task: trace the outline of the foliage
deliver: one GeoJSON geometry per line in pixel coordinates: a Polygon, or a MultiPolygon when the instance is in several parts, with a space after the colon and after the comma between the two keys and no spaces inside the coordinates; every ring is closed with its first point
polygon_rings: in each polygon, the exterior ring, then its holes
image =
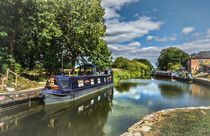
{"type": "Polygon", "coordinates": [[[145,78],[149,76],[150,68],[149,66],[139,62],[135,60],[129,60],[122,57],[118,57],[114,62],[113,64],[114,72],[114,79],[117,80],[123,79],[136,78],[145,78]]]}
{"type": "Polygon", "coordinates": [[[178,63],[174,65],[175,64],[169,63],[168,65],[170,70],[172,70],[176,71],[180,70],[180,68],[184,67],[182,65],[178,63]]]}
{"type": "Polygon", "coordinates": [[[74,0],[70,1],[62,0],[49,0],[45,1],[41,0],[0,0],[0,14],[1,18],[0,23],[0,72],[2,72],[9,67],[14,71],[16,69],[19,73],[20,70],[29,69],[29,70],[38,69],[38,71],[42,71],[44,69],[50,72],[56,71],[60,69],[62,60],[61,58],[63,55],[63,60],[64,68],[74,68],[76,64],[92,63],[100,66],[101,68],[110,67],[111,63],[111,53],[108,49],[106,42],[103,40],[105,35],[106,27],[104,21],[104,10],[101,6],[101,0],[74,0]],[[16,63],[22,65],[17,67],[16,63]]]}
{"type": "Polygon", "coordinates": [[[154,68],[152,64],[151,64],[149,60],[145,59],[134,59],[134,60],[144,64],[148,66],[149,66],[150,70],[152,70],[154,68]]]}
{"type": "Polygon", "coordinates": [[[176,69],[177,68],[181,66],[186,67],[187,65],[187,61],[189,57],[189,55],[185,52],[180,49],[173,47],[169,47],[171,48],[163,49],[161,52],[161,54],[158,59],[158,68],[160,68],[162,70],[169,70],[171,67],[176,69]],[[174,66],[174,67],[171,66],[175,65],[174,66]]]}
{"type": "Polygon", "coordinates": [[[210,66],[210,62],[205,62],[207,63],[203,63],[200,65],[204,67],[203,68],[204,72],[208,72],[208,66],[210,66]]]}

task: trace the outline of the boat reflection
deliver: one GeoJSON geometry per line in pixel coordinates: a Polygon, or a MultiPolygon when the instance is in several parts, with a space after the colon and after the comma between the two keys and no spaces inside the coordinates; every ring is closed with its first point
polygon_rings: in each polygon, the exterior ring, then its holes
{"type": "Polygon", "coordinates": [[[0,131],[0,135],[7,136],[21,136],[26,135],[35,136],[39,135],[50,136],[65,136],[69,135],[74,136],[104,136],[103,128],[107,121],[108,115],[113,105],[112,103],[113,95],[113,87],[102,91],[100,93],[94,94],[88,97],[82,98],[82,99],[60,105],[60,104],[56,105],[46,106],[40,105],[31,109],[29,109],[22,114],[18,113],[17,115],[6,116],[0,119],[0,123],[2,124],[0,131]],[[31,112],[28,111],[31,110],[31,112]]]}

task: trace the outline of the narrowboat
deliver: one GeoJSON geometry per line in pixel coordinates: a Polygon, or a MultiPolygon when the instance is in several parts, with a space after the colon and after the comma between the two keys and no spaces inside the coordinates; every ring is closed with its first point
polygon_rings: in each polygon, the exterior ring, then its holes
{"type": "Polygon", "coordinates": [[[46,85],[42,91],[43,101],[45,104],[49,104],[60,103],[77,99],[81,97],[83,97],[99,91],[110,87],[113,86],[113,73],[111,69],[107,69],[102,72],[101,72],[97,66],[90,64],[82,66],[79,69],[78,76],[68,76],[60,75],[54,76],[52,75],[47,81],[46,85]]]}
{"type": "Polygon", "coordinates": [[[158,78],[166,78],[173,79],[176,75],[176,73],[170,72],[161,71],[157,71],[156,73],[155,71],[155,77],[158,78]]]}

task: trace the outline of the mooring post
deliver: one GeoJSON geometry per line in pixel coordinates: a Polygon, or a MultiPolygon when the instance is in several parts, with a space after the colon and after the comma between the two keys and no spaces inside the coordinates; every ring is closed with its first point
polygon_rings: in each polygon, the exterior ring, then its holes
{"type": "Polygon", "coordinates": [[[8,81],[9,70],[7,68],[6,79],[6,84],[8,81]]]}
{"type": "Polygon", "coordinates": [[[4,90],[4,75],[2,75],[2,90],[4,90]]]}
{"type": "Polygon", "coordinates": [[[18,85],[18,76],[16,74],[16,89],[18,85]]]}

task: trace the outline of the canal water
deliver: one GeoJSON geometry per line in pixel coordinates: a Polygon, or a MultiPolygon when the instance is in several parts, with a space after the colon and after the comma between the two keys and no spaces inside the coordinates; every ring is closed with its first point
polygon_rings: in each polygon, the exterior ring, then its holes
{"type": "Polygon", "coordinates": [[[32,103],[32,107],[28,109],[27,105],[23,105],[16,109],[0,113],[0,136],[118,136],[127,130],[129,126],[140,120],[144,116],[153,112],[169,108],[196,106],[210,106],[210,88],[202,85],[182,83],[175,81],[151,80],[133,79],[128,80],[122,80],[116,84],[114,88],[110,88],[99,93],[74,102],[49,106],[45,106],[39,103],[32,103]]]}

